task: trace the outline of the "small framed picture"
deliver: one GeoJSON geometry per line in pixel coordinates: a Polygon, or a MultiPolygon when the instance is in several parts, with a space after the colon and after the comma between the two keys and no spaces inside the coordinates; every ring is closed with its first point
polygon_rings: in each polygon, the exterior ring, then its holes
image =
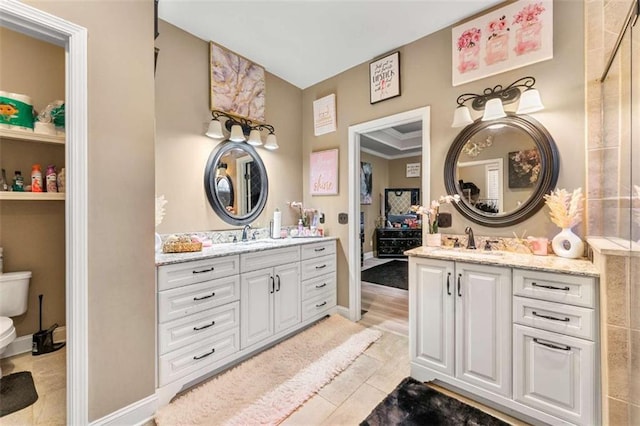
{"type": "Polygon", "coordinates": [[[416,177],[420,177],[420,169],[421,164],[419,163],[407,163],[406,166],[406,177],[409,178],[416,177]]]}
{"type": "Polygon", "coordinates": [[[400,96],[401,92],[400,83],[400,52],[397,51],[370,63],[370,103],[372,104],[395,97],[400,96]]]}

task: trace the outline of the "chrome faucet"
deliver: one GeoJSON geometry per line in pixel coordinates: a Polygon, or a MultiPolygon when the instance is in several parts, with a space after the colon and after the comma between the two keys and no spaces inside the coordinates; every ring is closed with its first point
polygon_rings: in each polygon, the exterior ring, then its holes
{"type": "Polygon", "coordinates": [[[465,248],[470,249],[476,249],[474,235],[473,231],[471,227],[466,227],[465,232],[468,236],[467,247],[465,248]]]}
{"type": "Polygon", "coordinates": [[[248,224],[243,227],[243,228],[241,240],[243,242],[248,242],[247,231],[251,229],[251,226],[248,224]]]}

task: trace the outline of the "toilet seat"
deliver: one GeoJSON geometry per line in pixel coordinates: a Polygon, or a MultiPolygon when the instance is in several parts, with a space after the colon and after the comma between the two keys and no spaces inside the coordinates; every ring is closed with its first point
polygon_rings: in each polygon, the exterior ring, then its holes
{"type": "Polygon", "coordinates": [[[14,340],[16,336],[15,326],[14,328],[13,321],[8,317],[0,317],[0,350],[6,346],[14,340]]]}

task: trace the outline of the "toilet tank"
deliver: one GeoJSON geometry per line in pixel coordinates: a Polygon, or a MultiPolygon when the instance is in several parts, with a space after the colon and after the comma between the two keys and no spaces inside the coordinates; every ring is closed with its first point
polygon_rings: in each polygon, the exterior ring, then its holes
{"type": "Polygon", "coordinates": [[[32,274],[29,270],[24,272],[13,272],[0,274],[0,316],[7,316],[9,317],[21,315],[27,311],[28,291],[30,279],[32,274]]]}

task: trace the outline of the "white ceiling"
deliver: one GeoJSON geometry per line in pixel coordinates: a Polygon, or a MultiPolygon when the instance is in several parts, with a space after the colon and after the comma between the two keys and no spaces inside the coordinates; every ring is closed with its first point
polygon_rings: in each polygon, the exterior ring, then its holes
{"type": "Polygon", "coordinates": [[[302,89],[310,86],[468,17],[503,1],[499,0],[354,0],[332,1],[290,0],[286,1],[264,0],[160,0],[158,13],[160,18],[206,41],[214,41],[262,66],[269,72],[302,89]]]}

